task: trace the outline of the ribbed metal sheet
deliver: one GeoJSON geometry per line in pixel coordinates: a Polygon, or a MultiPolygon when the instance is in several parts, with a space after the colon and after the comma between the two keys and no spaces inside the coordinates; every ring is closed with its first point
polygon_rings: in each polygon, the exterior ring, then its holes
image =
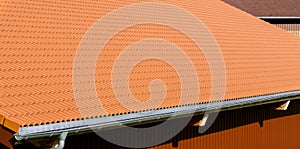
{"type": "Polygon", "coordinates": [[[273,24],[275,25],[292,33],[298,36],[300,36],[300,24],[273,24]]]}

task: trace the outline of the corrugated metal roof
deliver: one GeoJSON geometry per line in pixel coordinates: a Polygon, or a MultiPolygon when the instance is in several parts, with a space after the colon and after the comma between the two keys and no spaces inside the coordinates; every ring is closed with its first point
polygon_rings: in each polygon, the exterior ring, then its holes
{"type": "MultiPolygon", "coordinates": [[[[47,124],[71,120],[77,120],[82,118],[74,99],[72,76],[73,65],[76,51],[87,30],[99,19],[108,13],[120,8],[141,1],[88,1],[37,1],[33,0],[23,1],[2,1],[1,11],[0,60],[0,114],[4,116],[6,120],[5,126],[17,132],[18,126],[47,124]]],[[[281,29],[269,24],[218,0],[186,2],[172,1],[159,1],[165,3],[175,5],[184,9],[196,16],[207,26],[214,36],[222,52],[226,69],[227,85],[224,99],[229,100],[240,98],[296,90],[300,89],[299,57],[300,39],[281,29]]],[[[197,103],[210,102],[211,82],[209,67],[204,55],[190,39],[180,31],[166,26],[154,24],[140,24],[121,31],[112,38],[104,47],[98,59],[95,75],[96,81],[96,90],[107,113],[111,115],[130,112],[119,103],[115,98],[111,84],[111,74],[114,61],[124,48],[139,40],[147,38],[161,38],[175,44],[186,52],[191,59],[199,77],[200,89],[200,98],[197,103]]],[[[132,72],[130,85],[132,93],[139,101],[145,101],[151,97],[148,89],[149,83],[154,79],[161,79],[165,82],[167,90],[166,98],[159,108],[177,106],[180,96],[180,81],[174,69],[164,62],[156,60],[150,60],[141,62],[132,72]]],[[[84,109],[90,111],[99,108],[89,106],[84,109]]],[[[88,113],[89,117],[100,116],[96,113],[88,113]]],[[[85,84],[87,80],[83,80],[79,83],[85,84]]],[[[197,27],[190,30],[197,32],[197,27]]],[[[87,96],[82,100],[89,100],[87,96]]]]}

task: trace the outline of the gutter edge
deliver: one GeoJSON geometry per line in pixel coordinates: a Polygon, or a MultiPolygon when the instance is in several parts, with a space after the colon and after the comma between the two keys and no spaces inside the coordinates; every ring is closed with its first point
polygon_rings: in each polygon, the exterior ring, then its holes
{"type": "Polygon", "coordinates": [[[65,122],[43,125],[25,127],[21,127],[18,133],[14,134],[15,138],[19,141],[29,139],[45,137],[57,136],[64,132],[68,132],[70,134],[85,133],[83,132],[91,131],[91,129],[96,129],[98,130],[118,128],[121,127],[120,123],[127,125],[139,123],[147,121],[150,122],[160,121],[170,117],[175,119],[176,118],[191,116],[195,115],[194,114],[193,110],[195,110],[195,114],[202,114],[206,112],[211,113],[218,111],[225,111],[243,108],[256,106],[268,104],[281,102],[289,100],[295,100],[300,99],[300,90],[296,90],[298,91],[293,91],[273,94],[258,96],[254,97],[242,98],[234,100],[220,101],[212,103],[204,104],[198,104],[179,107],[163,109],[135,113],[120,115],[102,117],[80,120],[65,122]],[[86,122],[91,122],[87,126],[86,122]],[[175,110],[176,116],[173,115],[175,110]],[[221,105],[223,107],[217,107],[221,105]],[[92,123],[94,125],[89,125],[92,123]]]}

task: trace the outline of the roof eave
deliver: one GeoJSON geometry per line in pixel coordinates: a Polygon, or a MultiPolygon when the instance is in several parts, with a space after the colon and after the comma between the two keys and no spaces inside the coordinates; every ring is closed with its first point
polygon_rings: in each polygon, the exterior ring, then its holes
{"type": "Polygon", "coordinates": [[[21,127],[18,133],[15,134],[15,138],[19,141],[22,140],[52,136],[59,135],[64,132],[68,132],[70,134],[74,134],[86,132],[89,132],[93,130],[100,130],[116,128],[122,127],[125,125],[129,125],[154,122],[164,120],[170,118],[177,118],[191,116],[195,114],[199,114],[210,113],[219,111],[223,111],[236,109],[261,105],[280,102],[284,101],[300,99],[300,90],[292,91],[280,93],[258,96],[254,97],[242,98],[234,100],[230,100],[214,102],[202,104],[196,104],[163,109],[153,110],[127,114],[110,116],[93,118],[71,121],[49,124],[34,126],[21,127]]]}

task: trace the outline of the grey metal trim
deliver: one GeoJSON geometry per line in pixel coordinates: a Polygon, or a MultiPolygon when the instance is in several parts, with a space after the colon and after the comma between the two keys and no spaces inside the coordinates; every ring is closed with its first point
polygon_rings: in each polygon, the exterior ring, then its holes
{"type": "Polygon", "coordinates": [[[259,96],[246,98],[242,98],[234,100],[230,100],[201,104],[197,104],[164,109],[153,110],[135,113],[94,118],[89,119],[72,121],[41,125],[33,126],[21,127],[18,133],[15,134],[15,138],[20,141],[20,140],[34,138],[47,137],[55,135],[59,135],[64,132],[73,133],[78,133],[87,131],[91,131],[91,129],[108,129],[120,127],[120,123],[123,124],[133,124],[148,121],[155,121],[165,119],[171,117],[177,118],[183,116],[191,116],[195,113],[202,114],[206,112],[214,112],[220,109],[222,111],[254,106],[290,100],[300,99],[300,90],[296,90],[298,91],[293,91],[259,96]],[[173,115],[176,113],[176,116],[173,115]]]}
{"type": "Polygon", "coordinates": [[[300,17],[298,16],[258,16],[258,18],[263,19],[300,19],[300,17]]]}

